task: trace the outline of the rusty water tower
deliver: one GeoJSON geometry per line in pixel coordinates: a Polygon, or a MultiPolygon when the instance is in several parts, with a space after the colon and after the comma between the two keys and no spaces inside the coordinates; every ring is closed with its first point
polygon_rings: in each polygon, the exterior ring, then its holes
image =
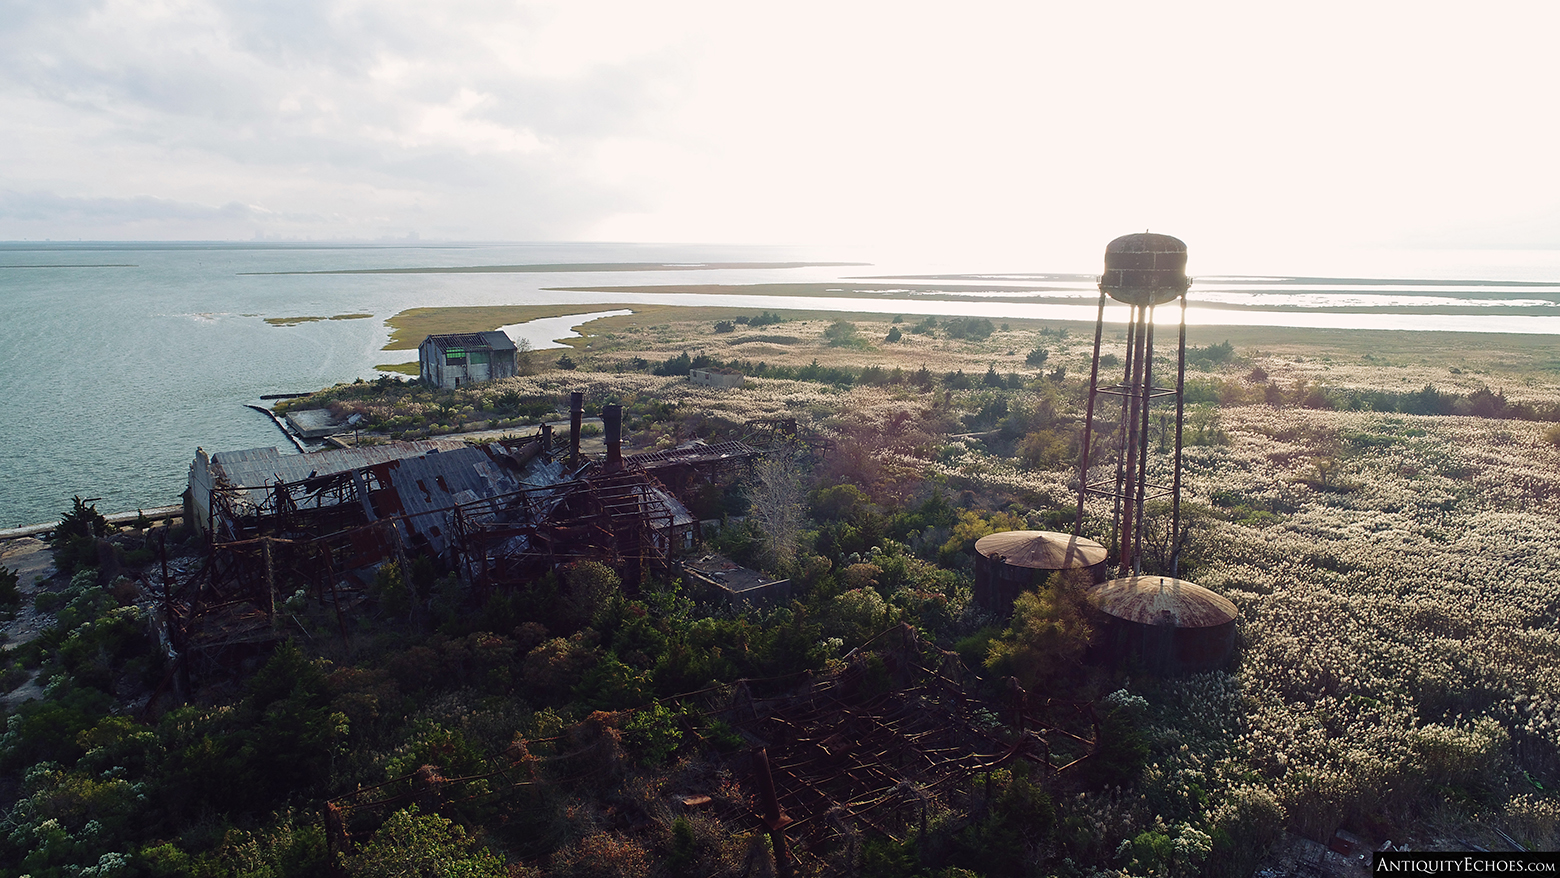
{"type": "Polygon", "coordinates": [[[1089,592],[1088,599],[1100,616],[1102,636],[1093,647],[1108,661],[1137,660],[1150,672],[1164,674],[1196,673],[1221,667],[1234,649],[1238,611],[1231,601],[1199,585],[1173,577],[1150,575],[1123,577],[1101,584],[1089,592]]]}
{"type": "Polygon", "coordinates": [[[1121,576],[1140,573],[1144,505],[1168,496],[1172,505],[1170,574],[1178,571],[1180,483],[1184,405],[1186,294],[1191,281],[1186,275],[1187,249],[1185,243],[1171,236],[1145,232],[1118,237],[1107,245],[1100,292],[1084,430],[1080,444],[1079,489],[1074,534],[1081,533],[1085,503],[1090,495],[1112,499],[1111,549],[1116,552],[1121,576]],[[1107,296],[1130,307],[1126,349],[1120,382],[1102,383],[1100,355],[1107,296]],[[1154,404],[1174,406],[1174,449],[1170,485],[1148,482],[1150,411],[1154,404]],[[1154,309],[1179,301],[1180,316],[1173,386],[1156,385],[1154,309]],[[1120,409],[1110,436],[1097,435],[1096,420],[1115,407],[1120,409]],[[1108,476],[1090,471],[1103,463],[1108,476]]]}
{"type": "Polygon", "coordinates": [[[1099,542],[1074,535],[1045,531],[1024,530],[995,533],[980,538],[976,543],[974,599],[985,612],[1003,615],[1010,613],[1020,592],[1055,585],[1069,585],[1086,590],[1104,580],[1107,551],[1099,542]]]}

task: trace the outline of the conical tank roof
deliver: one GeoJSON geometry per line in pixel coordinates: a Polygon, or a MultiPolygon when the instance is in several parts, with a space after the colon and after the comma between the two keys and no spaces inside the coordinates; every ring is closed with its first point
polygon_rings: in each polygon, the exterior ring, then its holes
{"type": "Polygon", "coordinates": [[[980,538],[975,545],[976,551],[983,557],[1021,568],[1048,570],[1058,570],[1088,567],[1101,563],[1106,559],[1107,550],[1095,541],[1058,532],[1022,530],[997,533],[980,538]]]}
{"type": "Polygon", "coordinates": [[[1231,601],[1195,583],[1167,576],[1145,575],[1113,579],[1097,586],[1089,592],[1088,598],[1095,607],[1113,617],[1145,625],[1185,628],[1209,628],[1229,623],[1238,618],[1238,610],[1231,601]]]}

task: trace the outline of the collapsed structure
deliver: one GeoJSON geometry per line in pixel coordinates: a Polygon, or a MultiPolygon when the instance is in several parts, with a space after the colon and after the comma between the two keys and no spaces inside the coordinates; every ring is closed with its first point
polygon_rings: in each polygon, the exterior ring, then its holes
{"type": "MultiPolygon", "coordinates": [[[[597,560],[619,569],[627,589],[636,589],[645,574],[669,572],[676,551],[692,543],[698,523],[681,498],[712,480],[733,477],[759,453],[741,442],[690,442],[668,451],[623,456],[620,406],[604,407],[607,452],[603,462],[582,458],[577,428],[567,448],[555,448],[549,426],[532,436],[472,445],[457,439],[437,439],[283,455],[273,448],[214,453],[198,450],[190,471],[186,516],[212,547],[202,567],[182,583],[169,586],[163,612],[170,651],[228,665],[224,652],[276,638],[277,603],[301,594],[335,607],[339,619],[354,606],[382,563],[426,555],[438,567],[457,574],[477,594],[527,583],[546,571],[574,561],[597,560]]],[[[573,424],[582,419],[582,394],[572,394],[573,424]]]]}

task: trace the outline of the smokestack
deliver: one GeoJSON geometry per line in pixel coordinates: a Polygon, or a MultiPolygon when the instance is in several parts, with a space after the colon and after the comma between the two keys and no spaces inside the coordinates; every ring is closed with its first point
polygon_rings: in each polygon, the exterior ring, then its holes
{"type": "Polygon", "coordinates": [[[571,429],[570,452],[570,466],[577,466],[580,461],[580,438],[583,414],[583,392],[572,392],[570,396],[570,417],[571,429]]]}
{"type": "Polygon", "coordinates": [[[622,445],[621,428],[622,406],[617,404],[603,406],[601,413],[606,438],[607,454],[606,466],[608,470],[614,470],[621,469],[623,465],[621,443],[622,445]]]}

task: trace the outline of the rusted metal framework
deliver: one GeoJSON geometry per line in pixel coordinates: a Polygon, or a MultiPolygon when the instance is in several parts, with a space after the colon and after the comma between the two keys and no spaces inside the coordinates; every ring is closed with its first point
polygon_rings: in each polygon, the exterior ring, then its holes
{"type": "MultiPolygon", "coordinates": [[[[770,835],[779,875],[790,874],[795,859],[808,859],[815,874],[861,831],[901,841],[926,831],[929,817],[961,795],[979,794],[967,783],[985,772],[1022,760],[1040,767],[1048,781],[1066,775],[1095,753],[1099,724],[1091,703],[1045,699],[1009,683],[1002,705],[970,697],[980,681],[952,654],[925,642],[912,626],[900,625],[872,639],[874,663],[864,648],[846,672],[814,681],[805,673],[769,680],[738,681],[666,699],[737,729],[754,747],[729,758],[733,773],[754,796],[738,793],[688,796],[684,807],[709,807],[729,826],[757,825],[770,835]]],[[[620,726],[628,717],[597,715],[557,738],[514,741],[475,776],[445,778],[433,766],[329,800],[323,809],[330,843],[336,850],[367,836],[393,810],[411,803],[454,812],[503,800],[511,807],[549,808],[543,789],[566,790],[611,774],[625,757],[607,725],[620,726]]]]}
{"type": "Polygon", "coordinates": [[[622,569],[627,586],[637,587],[645,572],[670,570],[672,554],[686,539],[694,524],[667,489],[650,475],[633,467],[616,471],[600,470],[575,481],[519,492],[501,499],[458,506],[451,510],[452,556],[469,582],[479,589],[528,581],[539,570],[578,560],[600,560],[622,569]]]}
{"type": "Polygon", "coordinates": [[[681,497],[687,497],[704,485],[718,484],[736,477],[750,469],[754,460],[762,453],[740,441],[724,441],[714,443],[694,442],[663,451],[647,452],[626,456],[623,460],[626,467],[643,471],[650,474],[681,497]]]}
{"type": "MultiPolygon", "coordinates": [[[[979,689],[979,679],[965,669],[957,656],[922,640],[913,627],[903,624],[874,638],[876,662],[857,661],[843,674],[816,682],[784,698],[754,701],[744,687],[733,692],[729,709],[720,715],[764,748],[763,758],[754,760],[753,777],[761,798],[758,817],[775,842],[776,857],[785,855],[784,835],[797,842],[796,855],[823,858],[841,845],[846,835],[863,829],[899,841],[925,829],[928,812],[957,793],[961,782],[1019,759],[1040,766],[1048,779],[1073,770],[1095,752],[1099,726],[1090,703],[1043,699],[1010,682],[1003,715],[967,693],[979,689]]],[[[736,822],[748,818],[736,807],[721,815],[736,822]]]]}
{"type": "Polygon", "coordinates": [[[1109,544],[1117,558],[1122,575],[1140,573],[1144,507],[1150,501],[1166,497],[1172,499],[1171,576],[1178,569],[1180,479],[1184,406],[1186,292],[1190,283],[1185,273],[1187,251],[1184,242],[1166,235],[1142,233],[1119,237],[1107,246],[1100,291],[1088,397],[1079,466],[1079,489],[1074,535],[1081,533],[1086,498],[1091,495],[1112,498],[1112,523],[1109,544]],[[1130,306],[1130,314],[1122,381],[1106,386],[1100,386],[1100,353],[1107,296],[1130,306]],[[1152,403],[1173,400],[1175,439],[1171,484],[1150,483],[1147,476],[1152,403]],[[1155,386],[1155,307],[1179,301],[1180,313],[1175,387],[1155,386]],[[1119,416],[1112,428],[1113,437],[1103,450],[1094,445],[1101,395],[1119,399],[1119,416]],[[1114,457],[1113,473],[1095,473],[1095,458],[1102,450],[1114,457]]]}

